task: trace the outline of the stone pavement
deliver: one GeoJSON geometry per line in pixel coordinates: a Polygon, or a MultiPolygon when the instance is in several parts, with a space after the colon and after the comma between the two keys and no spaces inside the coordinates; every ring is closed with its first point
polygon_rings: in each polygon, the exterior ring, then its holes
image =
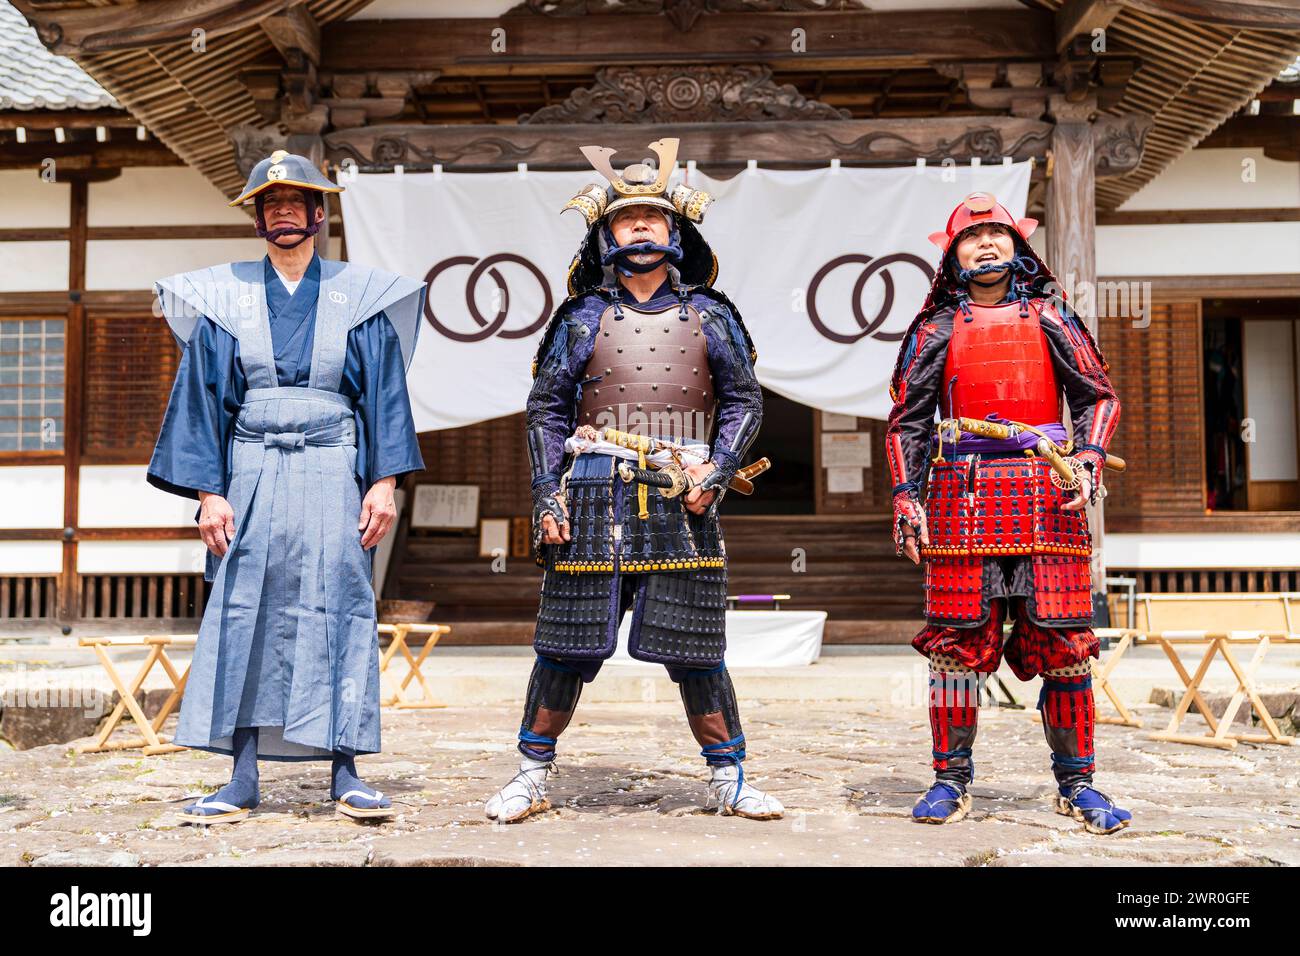
{"type": "MultiPolygon", "coordinates": [[[[358,762],[367,780],[393,797],[401,813],[388,825],[360,824],[337,817],[327,798],[327,764],[262,764],[262,804],[246,822],[205,832],[172,822],[179,807],[228,779],[229,759],[192,751],[147,758],[133,752],[76,756],[66,744],[0,753],[0,865],[533,865],[778,864],[801,865],[1300,865],[1300,747],[1241,746],[1230,752],[1150,741],[1141,730],[1105,725],[1099,728],[1100,787],[1136,814],[1133,828],[1102,838],[1051,812],[1050,770],[1041,728],[1030,712],[984,708],[976,757],[975,809],[966,822],[950,827],[917,826],[907,818],[912,803],[928,782],[928,725],[915,693],[913,659],[903,650],[851,658],[825,657],[821,663],[834,695],[843,694],[847,674],[871,674],[860,697],[812,700],[813,683],[786,694],[764,674],[735,673],[750,754],[745,771],[787,805],[787,819],[770,823],[719,817],[702,810],[707,775],[679,708],[650,670],[603,673],[589,691],[631,680],[647,701],[606,702],[588,693],[561,744],[560,775],[550,781],[554,811],[514,826],[494,825],[482,816],[482,802],[514,773],[518,704],[497,702],[426,711],[384,711],[384,752],[358,762]]],[[[520,693],[531,661],[520,654],[498,660],[520,693]]],[[[1167,718],[1167,711],[1146,704],[1139,708],[1151,728],[1167,718]]],[[[1297,662],[1285,659],[1277,672],[1294,680],[1297,662]]],[[[1032,702],[1033,687],[1012,685],[1017,695],[1032,702]]]]}

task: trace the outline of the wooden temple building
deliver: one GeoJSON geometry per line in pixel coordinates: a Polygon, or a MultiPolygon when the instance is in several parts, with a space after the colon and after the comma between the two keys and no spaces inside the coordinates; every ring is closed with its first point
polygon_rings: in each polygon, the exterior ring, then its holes
{"type": "MultiPolygon", "coordinates": [[[[1147,297],[1144,322],[1102,320],[1097,331],[1125,405],[1114,450],[1134,465],[1112,481],[1104,512],[1107,570],[1155,591],[1300,590],[1300,7],[1276,0],[463,0],[0,0],[0,628],[192,627],[205,597],[192,506],[149,489],[143,475],[179,357],[164,324],[151,313],[150,282],[173,271],[262,254],[245,211],[227,209],[254,161],[284,146],[329,168],[485,170],[583,168],[577,147],[592,141],[639,148],[672,128],[706,172],[723,178],[752,160],[773,167],[1035,160],[1028,214],[1044,221],[1042,252],[1056,272],[1147,297]],[[741,89],[745,110],[725,108],[717,89],[741,89]]],[[[817,410],[771,394],[761,444],[776,463],[763,494],[725,508],[732,592],[788,592],[791,606],[828,610],[828,641],[899,641],[920,617],[920,572],[892,554],[882,422],[857,419],[876,447],[861,493],[828,492],[817,410]],[[805,550],[806,567],[791,571],[791,543],[805,550]]],[[[459,625],[449,642],[523,642],[529,636],[540,576],[523,547],[530,504],[522,414],[420,436],[428,469],[407,484],[478,484],[480,518],[512,520],[513,553],[503,574],[479,553],[479,535],[400,527],[383,559],[383,597],[437,601],[437,620],[459,625]]],[[[322,249],[345,258],[348,224],[335,206],[322,249]]]]}

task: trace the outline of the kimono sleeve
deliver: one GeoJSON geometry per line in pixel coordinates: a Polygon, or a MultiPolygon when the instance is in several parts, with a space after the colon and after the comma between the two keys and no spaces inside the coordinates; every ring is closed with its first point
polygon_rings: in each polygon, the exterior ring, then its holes
{"type": "Polygon", "coordinates": [[[237,342],[230,334],[204,316],[199,320],[184,349],[147,474],[148,483],[162,490],[196,500],[201,491],[225,496],[229,480],[231,435],[241,402],[244,383],[237,357],[237,342]]]}
{"type": "Polygon", "coordinates": [[[406,474],[424,469],[407,389],[405,365],[398,333],[385,313],[381,311],[349,331],[343,390],[354,398],[357,426],[357,474],[365,491],[380,478],[395,477],[399,484],[406,474]]]}

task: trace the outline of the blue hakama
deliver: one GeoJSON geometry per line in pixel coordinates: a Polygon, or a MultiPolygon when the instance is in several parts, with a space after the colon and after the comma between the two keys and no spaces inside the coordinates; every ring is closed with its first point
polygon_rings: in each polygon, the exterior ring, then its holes
{"type": "Polygon", "coordinates": [[[404,380],[423,308],[424,286],[413,280],[315,257],[292,296],[267,261],[235,263],[163,280],[158,289],[165,316],[185,349],[147,477],[156,487],[193,498],[201,490],[224,495],[234,511],[236,532],[223,559],[208,554],[205,576],[213,585],[201,625],[174,742],[185,746],[229,754],[235,727],[258,727],[258,759],[327,759],[336,751],[360,755],[380,750],[378,648],[371,570],[373,553],[362,550],[357,526],[362,496],[377,479],[423,469],[404,380]]]}

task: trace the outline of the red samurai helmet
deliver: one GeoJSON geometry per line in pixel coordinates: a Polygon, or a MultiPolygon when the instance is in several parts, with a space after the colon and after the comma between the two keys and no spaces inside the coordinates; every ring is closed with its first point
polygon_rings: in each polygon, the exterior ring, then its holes
{"type": "Polygon", "coordinates": [[[965,294],[965,285],[958,280],[955,262],[955,240],[967,229],[990,223],[1002,224],[1010,230],[1015,240],[1015,262],[1018,281],[1026,292],[1031,289],[1039,295],[1045,285],[1058,286],[1055,278],[1027,241],[1038,226],[1038,220],[1030,218],[1016,219],[991,193],[975,192],[964,198],[949,216],[945,229],[929,234],[929,239],[943,251],[931,287],[921,310],[922,314],[930,312],[933,308],[958,299],[965,294]]]}
{"type": "Polygon", "coordinates": [[[975,192],[967,196],[951,213],[944,231],[931,233],[929,239],[946,253],[953,240],[967,228],[988,223],[998,223],[1008,226],[1026,242],[1038,226],[1038,221],[1031,218],[1014,219],[1006,208],[991,194],[984,192],[975,192]]]}

